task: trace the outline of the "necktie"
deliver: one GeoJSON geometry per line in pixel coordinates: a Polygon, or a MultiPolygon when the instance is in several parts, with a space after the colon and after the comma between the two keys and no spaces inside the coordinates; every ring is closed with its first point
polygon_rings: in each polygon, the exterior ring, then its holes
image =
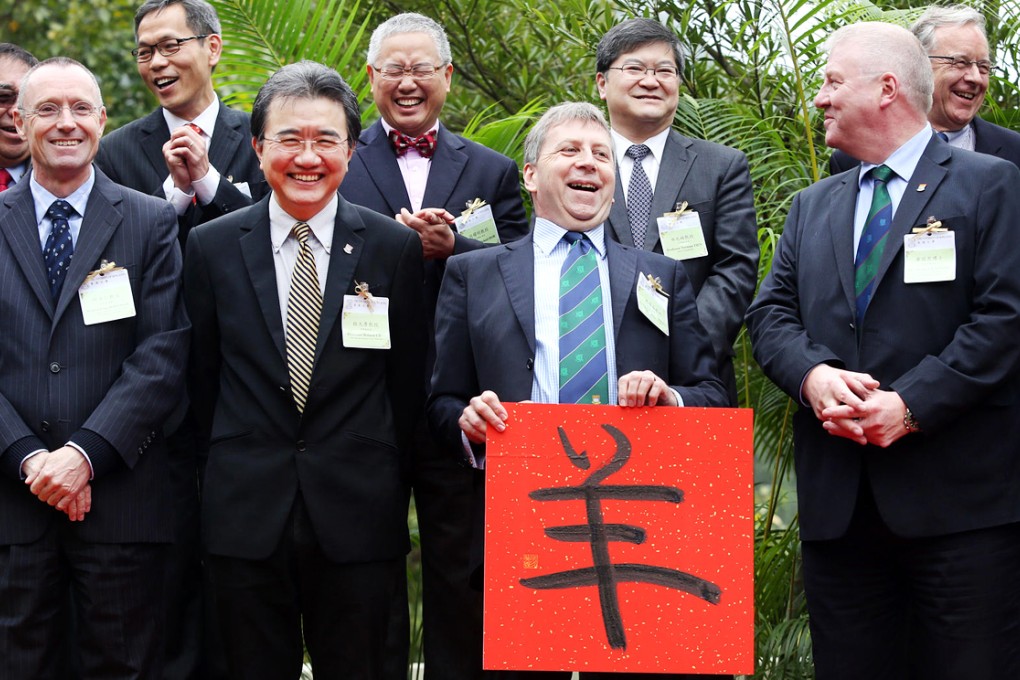
{"type": "Polygon", "coordinates": [[[430,132],[418,137],[411,137],[392,129],[389,134],[390,139],[398,156],[402,156],[406,154],[409,148],[416,148],[419,154],[425,158],[431,158],[435,150],[436,140],[436,136],[434,132],[430,132]]]}
{"type": "Polygon", "coordinates": [[[311,228],[305,222],[297,222],[292,229],[292,235],[298,240],[300,249],[292,276],[287,302],[286,337],[286,351],[291,387],[299,413],[303,413],[307,399],[314,362],[315,349],[322,306],[322,299],[315,262],[308,240],[311,228]]]}
{"type": "Polygon", "coordinates": [[[597,263],[597,253],[591,243],[582,233],[568,232],[563,238],[569,245],[569,250],[561,270],[559,301],[559,403],[608,403],[608,380],[605,332],[600,281],[597,263]]]}
{"type": "Polygon", "coordinates": [[[874,293],[875,279],[893,217],[892,204],[886,182],[896,173],[884,164],[870,170],[874,186],[870,210],[859,243],[855,260],[855,286],[857,322],[861,322],[874,293]]]}
{"type": "Polygon", "coordinates": [[[52,203],[45,215],[51,220],[51,229],[44,246],[43,255],[52,297],[55,302],[58,298],[73,254],[73,244],[68,219],[76,211],[66,200],[58,199],[52,203]]]}
{"type": "Polygon", "coordinates": [[[13,182],[13,178],[7,169],[4,168],[0,168],[0,192],[7,190],[13,182]]]}
{"type": "Polygon", "coordinates": [[[642,163],[643,159],[650,153],[650,148],[642,144],[629,146],[625,154],[634,161],[628,187],[627,202],[627,209],[635,248],[643,249],[651,210],[652,197],[653,193],[651,185],[642,163]]]}
{"type": "Polygon", "coordinates": [[[945,132],[940,131],[940,132],[935,133],[942,141],[947,142],[949,141],[948,134],[945,132]]]}

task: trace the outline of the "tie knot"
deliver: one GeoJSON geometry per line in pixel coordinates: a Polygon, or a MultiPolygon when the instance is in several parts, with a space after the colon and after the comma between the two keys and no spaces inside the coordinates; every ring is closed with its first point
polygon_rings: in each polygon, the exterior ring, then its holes
{"type": "Polygon", "coordinates": [[[870,171],[873,180],[877,182],[886,182],[896,174],[892,169],[885,165],[881,165],[874,168],[870,171]]]}
{"type": "Polygon", "coordinates": [[[567,243],[568,247],[572,247],[578,243],[582,253],[587,252],[588,248],[591,247],[591,243],[584,232],[567,231],[562,238],[567,243]]]}
{"type": "Polygon", "coordinates": [[[58,199],[51,204],[46,214],[51,220],[55,220],[59,219],[66,220],[77,211],[66,201],[62,199],[58,199]]]}
{"type": "Polygon", "coordinates": [[[201,127],[193,122],[186,123],[189,128],[190,128],[199,135],[203,135],[203,131],[201,127]]]}
{"type": "Polygon", "coordinates": [[[947,133],[943,131],[938,131],[940,132],[936,132],[936,136],[938,136],[942,141],[947,142],[949,141],[948,135],[947,133]]]}
{"type": "Polygon", "coordinates": [[[310,228],[308,224],[303,222],[297,222],[292,228],[291,232],[301,245],[305,245],[307,243],[310,232],[310,228]]]}
{"type": "Polygon", "coordinates": [[[389,134],[390,139],[398,156],[404,156],[410,148],[415,148],[422,157],[429,158],[434,154],[436,143],[436,134],[432,131],[418,137],[411,137],[396,130],[391,130],[389,134]]]}
{"type": "Polygon", "coordinates": [[[630,145],[625,154],[636,162],[640,162],[646,156],[651,152],[650,148],[643,144],[630,145]]]}

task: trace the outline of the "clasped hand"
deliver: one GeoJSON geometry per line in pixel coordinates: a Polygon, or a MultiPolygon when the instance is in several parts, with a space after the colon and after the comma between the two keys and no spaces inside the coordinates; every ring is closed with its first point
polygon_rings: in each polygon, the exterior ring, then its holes
{"type": "Polygon", "coordinates": [[[848,371],[820,363],[808,373],[803,386],[803,395],[828,433],[832,435],[847,438],[861,445],[870,444],[886,448],[908,432],[902,422],[907,408],[901,397],[894,391],[879,389],[880,383],[868,374],[848,371]]]}

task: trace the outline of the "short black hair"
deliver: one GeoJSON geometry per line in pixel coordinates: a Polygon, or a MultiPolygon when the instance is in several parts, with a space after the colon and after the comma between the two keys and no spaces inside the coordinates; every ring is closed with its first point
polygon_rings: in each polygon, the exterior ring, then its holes
{"type": "Polygon", "coordinates": [[[316,62],[306,60],[284,66],[273,74],[260,89],[254,102],[251,117],[251,130],[254,137],[260,141],[264,138],[266,121],[271,104],[276,98],[291,99],[316,99],[321,98],[337,102],[342,106],[346,119],[349,144],[353,148],[359,138],[361,130],[360,111],[356,95],[351,88],[335,70],[316,62]]]}
{"type": "Polygon", "coordinates": [[[30,69],[38,63],[38,59],[24,48],[12,43],[0,42],[0,57],[7,57],[21,62],[30,69]]]}
{"type": "Polygon", "coordinates": [[[609,67],[623,54],[631,52],[649,43],[665,43],[671,47],[678,71],[683,72],[684,64],[681,46],[676,34],[655,20],[644,18],[633,18],[616,25],[603,36],[596,49],[596,72],[605,74],[609,67]]]}
{"type": "Polygon", "coordinates": [[[135,35],[137,39],[138,28],[142,20],[151,13],[161,11],[173,5],[181,5],[185,13],[185,20],[188,27],[198,35],[221,34],[221,25],[217,12],[213,6],[204,0],[146,0],[136,12],[134,19],[135,35]]]}

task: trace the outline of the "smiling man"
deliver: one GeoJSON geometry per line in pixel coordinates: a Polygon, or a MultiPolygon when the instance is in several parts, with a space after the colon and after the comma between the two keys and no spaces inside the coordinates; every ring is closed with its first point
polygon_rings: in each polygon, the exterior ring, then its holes
{"type": "MultiPolygon", "coordinates": [[[[979,115],[995,65],[991,62],[983,15],[972,7],[957,5],[953,6],[930,6],[912,26],[911,30],[920,41],[928,56],[934,76],[933,105],[927,116],[932,128],[952,146],[998,156],[1020,166],[1020,134],[983,120],[979,115]]],[[[830,173],[835,174],[856,166],[860,161],[837,149],[830,158],[830,173]]]]}
{"type": "Polygon", "coordinates": [[[298,62],[275,73],[258,92],[252,112],[253,145],[273,191],[259,203],[195,229],[188,243],[185,270],[185,297],[194,328],[189,386],[207,465],[203,485],[202,531],[231,678],[295,680],[301,676],[304,638],[316,678],[381,679],[391,610],[406,603],[404,559],[409,549],[406,489],[409,439],[422,408],[426,342],[422,300],[423,261],[419,236],[393,220],[338,196],[361,126],[356,95],[334,70],[313,62],[298,62]]]}
{"type": "Polygon", "coordinates": [[[683,59],[677,35],[653,19],[637,18],[622,22],[608,31],[598,44],[596,55],[596,82],[600,96],[607,104],[617,162],[617,184],[615,200],[607,220],[607,233],[611,239],[681,260],[694,288],[701,321],[710,336],[732,405],[736,405],[737,391],[732,361],[734,344],[757,281],[758,242],[751,181],[746,156],[736,149],[685,136],[671,128],[678,105],[683,59]],[[695,247],[674,247],[673,236],[662,237],[661,229],[673,221],[667,216],[685,207],[686,241],[695,247]]]}
{"type": "Polygon", "coordinates": [[[15,127],[13,116],[21,80],[31,67],[38,63],[35,57],[19,46],[9,43],[0,43],[0,193],[15,184],[28,172],[30,155],[27,141],[19,135],[15,127]]]}
{"type": "MultiPolygon", "coordinates": [[[[448,263],[437,310],[437,356],[428,408],[429,422],[448,450],[475,467],[483,467],[486,429],[528,426],[508,421],[501,402],[582,403],[618,404],[622,406],[724,406],[728,399],[717,373],[712,345],[699,321],[693,290],[679,261],[607,240],[605,222],[612,204],[616,174],[611,136],[601,111],[588,103],[566,103],[549,109],[536,124],[525,141],[524,183],[534,200],[536,222],[533,235],[514,243],[453,257],[448,263]],[[668,300],[665,312],[668,335],[639,311],[636,291],[641,274],[657,278],[668,300]],[[583,309],[582,334],[597,341],[590,353],[575,341],[576,332],[560,337],[561,315],[583,309]],[[585,292],[576,308],[570,302],[580,289],[585,292]],[[565,370],[571,379],[560,382],[565,370]]],[[[476,525],[472,564],[477,567],[482,557],[484,486],[479,486],[473,514],[476,525]]],[[[527,677],[570,678],[566,673],[523,674],[527,677]]],[[[514,678],[518,673],[499,673],[499,677],[514,678]]]]}

